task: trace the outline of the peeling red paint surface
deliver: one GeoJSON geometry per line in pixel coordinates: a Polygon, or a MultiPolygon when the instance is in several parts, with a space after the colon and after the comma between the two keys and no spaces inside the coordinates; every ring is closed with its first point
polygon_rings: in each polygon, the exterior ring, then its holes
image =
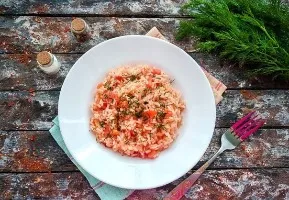
{"type": "Polygon", "coordinates": [[[252,100],[257,98],[259,96],[253,92],[252,92],[248,90],[241,90],[241,93],[246,100],[252,100]]]}
{"type": "Polygon", "coordinates": [[[10,60],[11,59],[14,60],[24,65],[28,65],[32,60],[32,55],[27,53],[26,51],[26,53],[18,55],[14,55],[14,54],[8,56],[10,60]]]}
{"type": "Polygon", "coordinates": [[[18,157],[20,164],[21,162],[20,166],[23,170],[34,171],[36,172],[41,171],[49,171],[50,168],[48,163],[44,163],[46,162],[40,159],[30,159],[26,157],[24,157],[20,159],[18,157]]]}
{"type": "MultiPolygon", "coordinates": [[[[289,199],[289,89],[289,83],[285,81],[278,81],[265,77],[247,78],[241,70],[215,56],[196,52],[193,39],[182,41],[176,41],[175,36],[181,14],[178,9],[186,0],[172,0],[156,1],[152,0],[134,1],[116,1],[112,2],[104,1],[50,1],[28,2],[24,0],[16,1],[1,1],[0,8],[2,27],[0,35],[0,66],[3,66],[0,72],[0,197],[7,199],[99,199],[86,180],[53,139],[48,131],[52,124],[52,120],[57,114],[57,106],[59,91],[68,72],[77,59],[90,48],[101,42],[114,37],[131,34],[144,34],[154,26],[158,27],[168,40],[189,52],[194,52],[190,54],[199,64],[228,86],[224,99],[217,107],[217,114],[216,129],[210,145],[204,155],[194,169],[198,168],[216,152],[220,145],[220,138],[225,129],[219,127],[228,127],[244,114],[257,109],[267,120],[266,127],[255,134],[233,151],[228,151],[219,156],[216,160],[198,181],[181,200],[193,200],[254,199],[258,200],[269,199],[289,199]],[[35,59],[36,53],[43,50],[48,50],[54,53],[61,64],[60,72],[54,76],[48,76],[39,70],[35,59]],[[70,24],[75,14],[81,14],[91,28],[92,38],[80,44],[70,32],[70,24]],[[85,17],[85,14],[104,15],[106,17],[85,17]],[[68,15],[64,17],[58,17],[53,14],[68,15]]],[[[149,190],[135,191],[127,200],[160,200],[180,182],[193,172],[191,170],[183,177],[165,186],[149,190]]]]}
{"type": "Polygon", "coordinates": [[[39,14],[46,13],[47,13],[47,10],[48,12],[50,7],[46,4],[42,5],[31,6],[33,7],[31,9],[30,12],[39,14]]]}

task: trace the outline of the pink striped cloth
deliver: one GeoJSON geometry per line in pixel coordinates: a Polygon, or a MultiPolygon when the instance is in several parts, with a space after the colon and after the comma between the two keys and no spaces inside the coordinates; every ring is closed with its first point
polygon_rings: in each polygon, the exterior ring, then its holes
{"type": "MultiPolygon", "coordinates": [[[[207,77],[213,91],[215,99],[215,103],[217,104],[223,99],[222,95],[227,88],[222,82],[217,79],[204,69],[203,70],[206,76],[207,77]]],[[[167,41],[167,40],[160,32],[156,27],[154,27],[145,35],[149,36],[154,37],[165,40],[167,41]]]]}

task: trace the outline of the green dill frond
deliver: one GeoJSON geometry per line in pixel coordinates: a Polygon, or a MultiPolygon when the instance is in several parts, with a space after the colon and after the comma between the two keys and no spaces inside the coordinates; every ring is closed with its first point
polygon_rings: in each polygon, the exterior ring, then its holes
{"type": "Polygon", "coordinates": [[[200,51],[207,52],[215,52],[224,58],[237,63],[240,65],[250,66],[250,74],[255,75],[259,74],[270,75],[274,77],[281,77],[289,79],[289,6],[280,0],[260,0],[256,1],[250,0],[191,0],[181,8],[183,12],[190,15],[193,19],[181,21],[176,39],[182,39],[186,37],[196,37],[197,45],[200,51]]]}

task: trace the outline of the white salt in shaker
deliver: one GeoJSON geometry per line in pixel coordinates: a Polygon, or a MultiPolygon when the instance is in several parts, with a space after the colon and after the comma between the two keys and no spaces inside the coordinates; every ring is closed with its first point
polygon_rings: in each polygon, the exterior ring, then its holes
{"type": "Polygon", "coordinates": [[[37,62],[39,66],[45,73],[50,74],[54,74],[58,72],[60,68],[60,64],[55,56],[47,51],[43,51],[37,54],[37,62]]]}

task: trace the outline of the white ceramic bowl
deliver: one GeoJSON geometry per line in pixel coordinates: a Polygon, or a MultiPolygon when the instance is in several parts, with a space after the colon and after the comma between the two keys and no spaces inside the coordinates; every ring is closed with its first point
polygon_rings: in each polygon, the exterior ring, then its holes
{"type": "Polygon", "coordinates": [[[172,44],[162,40],[146,36],[136,36],[132,35],[115,38],[108,40],[94,47],[87,52],[77,61],[69,72],[63,84],[60,95],[58,109],[61,132],[65,143],[68,149],[76,161],[88,172],[96,178],[108,184],[122,188],[135,189],[145,189],[158,187],[169,183],[179,178],[191,169],[200,159],[208,146],[212,136],[215,123],[215,108],[214,97],[208,81],[199,65],[186,53],[183,50],[172,44]],[[103,79],[109,70],[122,64],[128,63],[148,63],[160,68],[170,75],[175,79],[174,84],[181,92],[186,104],[183,120],[183,124],[179,130],[179,135],[174,143],[166,150],[161,153],[158,158],[153,160],[134,158],[123,156],[111,150],[96,142],[95,136],[89,132],[90,106],[93,100],[96,85],[103,79]]]}

